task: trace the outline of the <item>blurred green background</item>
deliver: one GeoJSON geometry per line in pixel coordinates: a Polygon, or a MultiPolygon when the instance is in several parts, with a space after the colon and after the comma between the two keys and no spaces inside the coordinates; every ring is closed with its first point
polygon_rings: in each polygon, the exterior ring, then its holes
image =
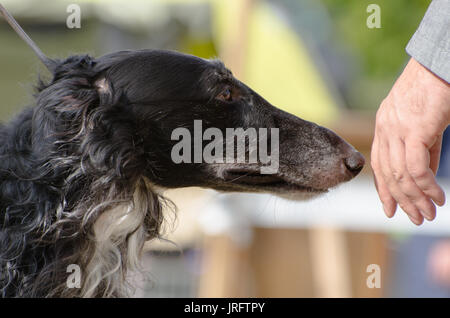
{"type": "MultiPolygon", "coordinates": [[[[342,107],[374,111],[387,92],[407,60],[404,48],[424,14],[429,0],[380,0],[376,2],[381,8],[382,29],[370,29],[366,26],[367,6],[374,1],[364,0],[282,0],[262,1],[289,27],[291,32],[305,43],[314,60],[320,58],[322,77],[337,88],[342,107]]],[[[120,49],[147,48],[165,48],[174,49],[204,57],[220,56],[217,35],[214,31],[215,8],[220,7],[215,0],[207,1],[85,1],[11,0],[2,2],[15,16],[35,41],[49,56],[62,58],[75,53],[86,53],[97,55],[120,49]],[[82,29],[70,29],[66,27],[67,7],[71,3],[79,3],[82,14],[82,29]]],[[[1,118],[10,118],[17,109],[31,101],[32,86],[39,72],[45,74],[32,53],[4,21],[0,21],[0,92],[2,96],[1,118]]]]}
{"type": "Polygon", "coordinates": [[[430,2],[426,0],[383,0],[377,1],[363,0],[357,1],[335,0],[322,0],[332,21],[334,32],[330,40],[337,46],[344,46],[346,51],[357,61],[359,67],[351,94],[350,107],[357,108],[377,108],[381,97],[387,93],[406,62],[408,57],[405,52],[405,48],[410,38],[418,26],[430,2]],[[362,15],[367,7],[371,2],[380,5],[382,25],[381,29],[370,29],[359,24],[362,15]]]}

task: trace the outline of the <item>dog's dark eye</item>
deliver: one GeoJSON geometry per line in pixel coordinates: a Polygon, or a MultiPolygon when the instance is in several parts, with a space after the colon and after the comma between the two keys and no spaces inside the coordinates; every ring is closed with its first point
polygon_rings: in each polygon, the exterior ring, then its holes
{"type": "Polygon", "coordinates": [[[230,87],[228,87],[220,93],[216,98],[220,100],[228,102],[232,101],[232,91],[230,87]]]}

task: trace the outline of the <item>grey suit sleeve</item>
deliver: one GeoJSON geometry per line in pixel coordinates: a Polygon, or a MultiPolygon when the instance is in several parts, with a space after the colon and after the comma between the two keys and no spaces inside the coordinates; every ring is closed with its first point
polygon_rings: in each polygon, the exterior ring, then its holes
{"type": "Polygon", "coordinates": [[[450,0],[433,0],[428,8],[426,13],[418,28],[406,47],[406,52],[412,57],[435,74],[446,81],[450,83],[450,0]]]}

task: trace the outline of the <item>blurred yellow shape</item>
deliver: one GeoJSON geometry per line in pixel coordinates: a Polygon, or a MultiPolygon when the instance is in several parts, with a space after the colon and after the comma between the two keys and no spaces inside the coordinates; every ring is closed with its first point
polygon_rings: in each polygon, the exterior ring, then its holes
{"type": "MultiPolygon", "coordinates": [[[[229,44],[231,39],[244,35],[245,43],[242,48],[244,55],[242,63],[242,68],[238,77],[275,106],[302,118],[325,125],[337,118],[338,112],[338,107],[327,87],[300,37],[288,25],[267,2],[260,0],[152,0],[152,4],[179,4],[210,3],[212,7],[212,23],[214,40],[220,46],[219,51],[223,53],[229,44]],[[253,4],[248,12],[248,16],[241,17],[239,13],[246,1],[253,4]],[[245,22],[247,30],[242,29],[242,18],[245,22]]],[[[142,0],[130,1],[134,5],[142,4],[142,0]]],[[[240,48],[232,48],[238,56],[240,48]]]]}
{"type": "MultiPolygon", "coordinates": [[[[281,109],[308,120],[325,125],[337,117],[338,108],[301,40],[277,14],[263,1],[254,1],[253,8],[247,17],[248,21],[248,28],[246,42],[246,49],[241,80],[247,84],[274,105],[281,109]]],[[[237,36],[244,30],[239,30],[236,18],[240,0],[211,0],[214,6],[213,25],[215,38],[223,45],[222,39],[237,36]]]]}

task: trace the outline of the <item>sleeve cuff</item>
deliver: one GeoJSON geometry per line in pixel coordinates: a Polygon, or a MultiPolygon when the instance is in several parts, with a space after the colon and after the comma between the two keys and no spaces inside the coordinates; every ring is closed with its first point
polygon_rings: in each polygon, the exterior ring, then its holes
{"type": "Polygon", "coordinates": [[[450,1],[446,0],[434,0],[430,5],[419,27],[409,42],[406,48],[407,53],[421,64],[435,74],[447,82],[450,82],[450,1]]]}

